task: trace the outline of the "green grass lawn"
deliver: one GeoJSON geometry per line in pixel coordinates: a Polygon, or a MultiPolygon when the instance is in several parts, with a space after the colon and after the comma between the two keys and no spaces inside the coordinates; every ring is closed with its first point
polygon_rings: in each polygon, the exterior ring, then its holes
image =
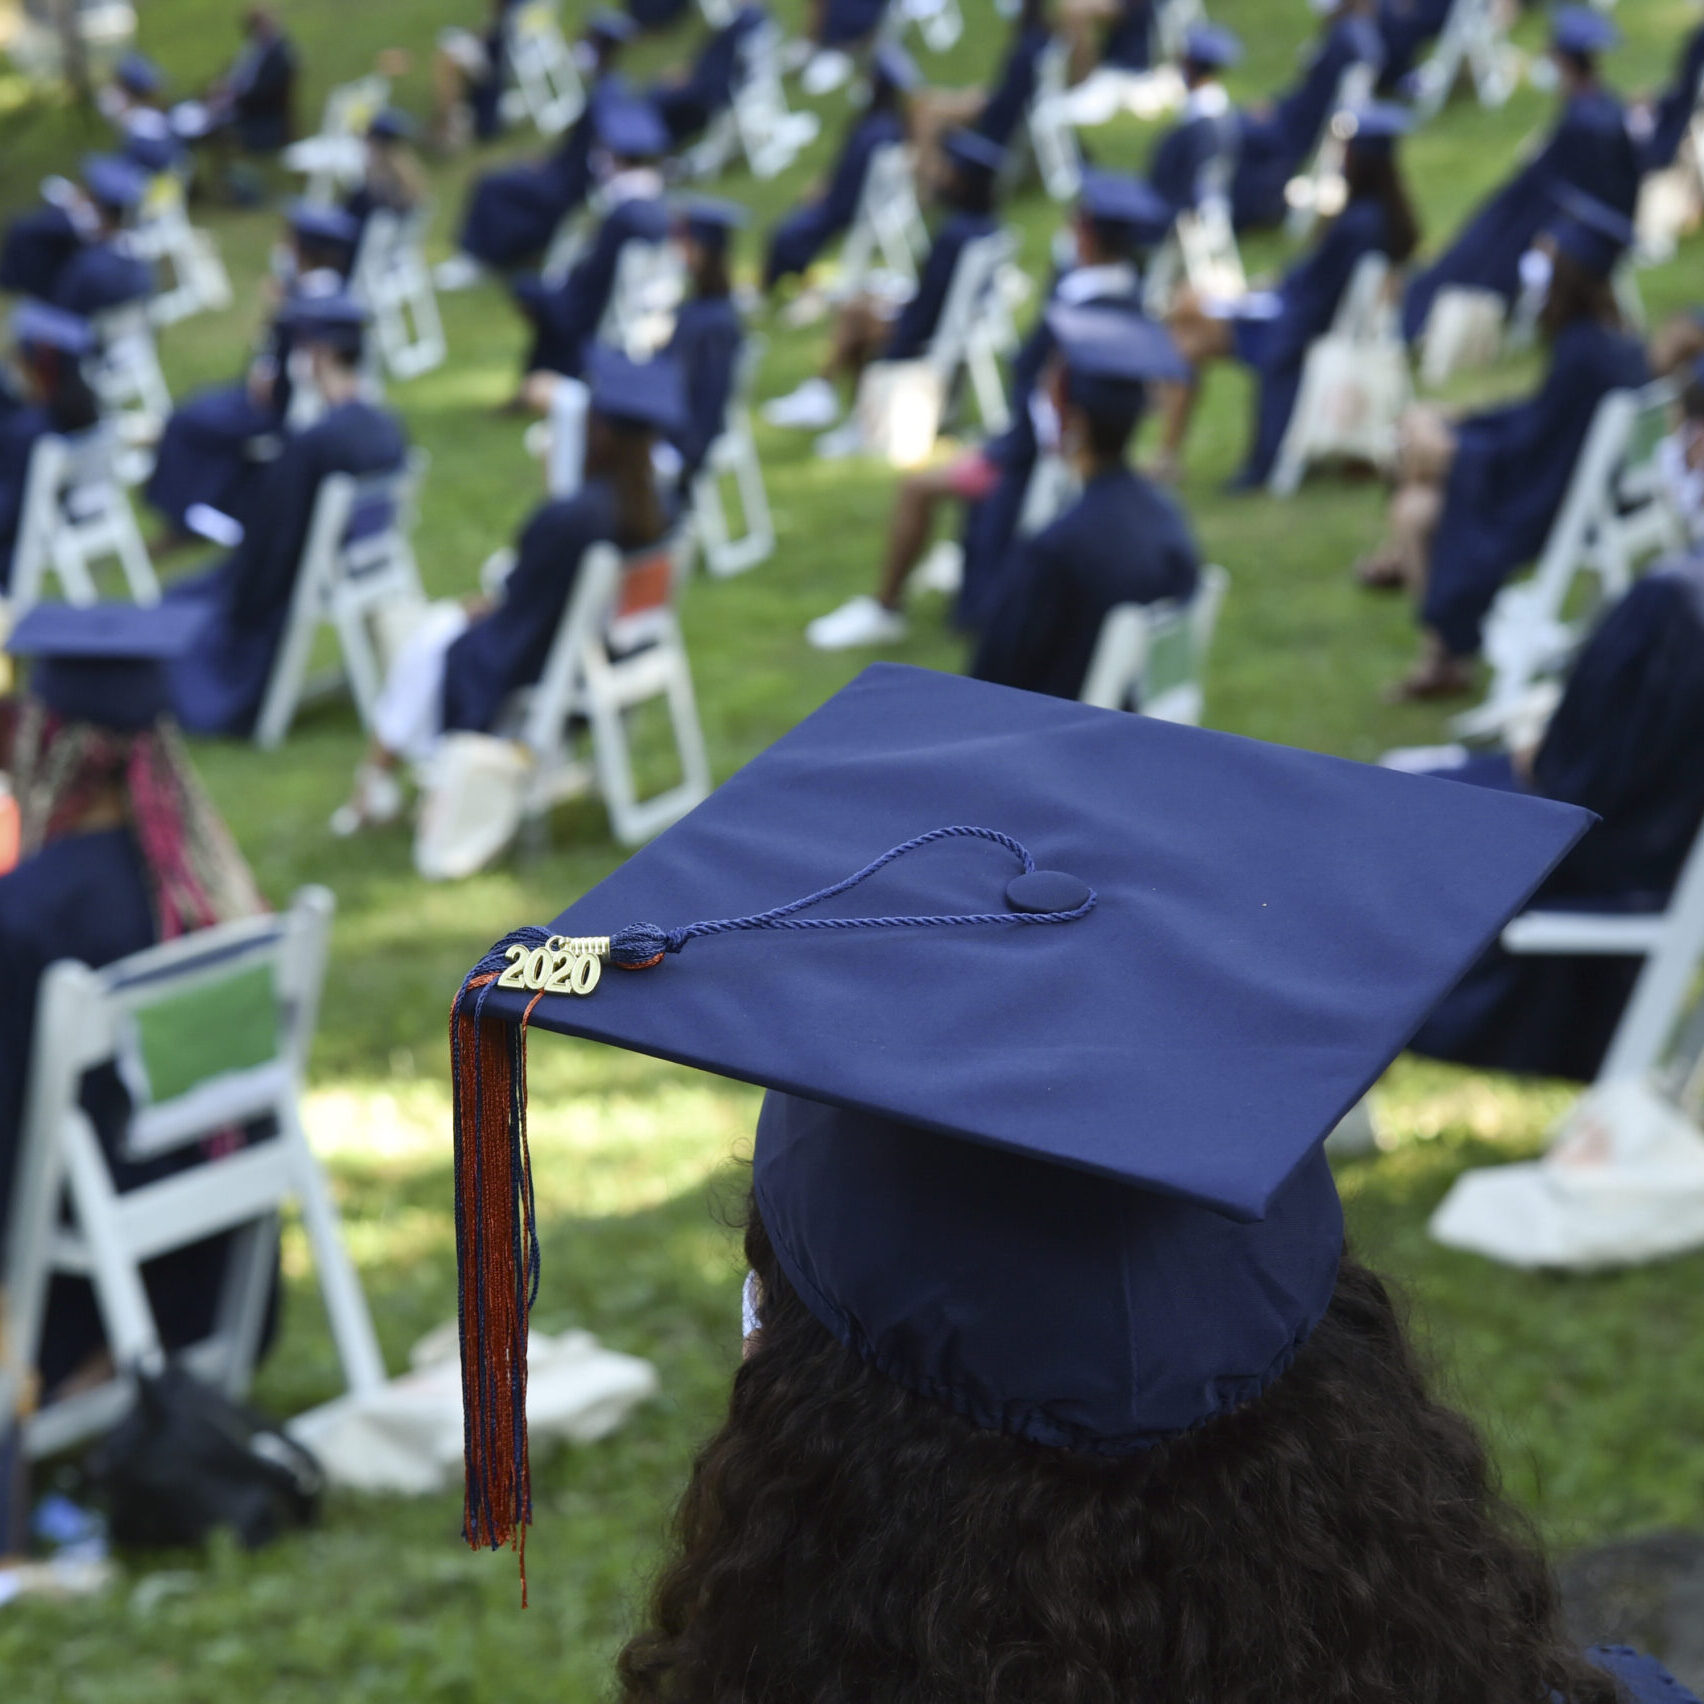
{"type": "MultiPolygon", "coordinates": [[[[520,1612],[512,1558],[469,1555],[458,1539],[459,1499],[334,1500],[320,1529],[251,1557],[228,1552],[139,1563],[100,1601],[0,1610],[0,1685],[8,1699],[177,1704],[233,1700],[588,1700],[601,1696],[695,1441],[715,1422],[738,1350],[740,1264],[725,1210],[737,1201],[757,1096],[690,1072],[553,1039],[532,1048],[534,1159],[545,1232],[540,1327],[580,1325],[658,1365],[664,1393],[613,1440],[536,1461],[537,1523],[529,1547],[532,1608],[520,1612]]],[[[1492,1432],[1508,1484],[1556,1546],[1704,1518],[1704,1257],[1591,1281],[1516,1275],[1429,1245],[1425,1217],[1460,1168],[1533,1152],[1568,1092],[1402,1061],[1378,1093],[1389,1149],[1342,1171],[1359,1250],[1408,1284],[1444,1379],[1492,1432]]],[[[340,907],[307,1115],[329,1161],[390,1365],[455,1309],[444,1015],[464,969],[508,927],[548,920],[619,861],[596,804],[561,813],[548,852],[449,889],[419,883],[402,829],[348,845],[325,832],[362,745],[352,711],[336,704],[308,712],[281,753],[203,744],[201,768],[273,901],[311,880],[333,888],[340,907]]],[[[1443,737],[1441,714],[1380,701],[1415,642],[1404,608],[1358,594],[1345,571],[1379,526],[1378,487],[1317,481],[1291,503],[1218,495],[1243,450],[1249,396],[1241,375],[1222,370],[1208,386],[1184,491],[1208,554],[1233,575],[1208,692],[1211,725],[1355,758],[1443,737]]],[[[694,582],[684,608],[698,695],[716,773],[725,777],[849,679],[863,659],[823,658],[803,643],[805,621],[872,583],[894,476],[877,466],[815,463],[804,438],[764,431],[761,445],[781,542],[773,560],[733,583],[694,582]]],[[[418,544],[430,591],[466,591],[483,556],[511,535],[540,490],[515,423],[491,415],[514,379],[523,333],[496,288],[444,299],[452,361],[391,398],[433,461],[418,544]]],[[[286,0],[282,12],[306,53],[309,115],[329,84],[364,71],[382,46],[405,44],[417,61],[399,96],[423,113],[430,46],[439,27],[476,16],[475,0],[374,5],[286,0]]],[[[1505,171],[1516,144],[1547,117],[1547,99],[1524,88],[1501,113],[1457,104],[1407,149],[1433,246],[1505,171]]],[[[208,213],[238,284],[238,306],[167,330],[162,353],[177,393],[236,374],[256,324],[253,289],[276,231],[276,215],[208,213]]],[[[29,93],[0,79],[0,206],[26,204],[37,178],[103,141],[99,122],[29,93]]],[[[333,1394],[336,1368],[300,1241],[289,1241],[287,1323],[257,1398],[286,1413],[333,1394]]],[[[211,0],[152,0],[141,39],[185,88],[213,71],[233,48],[233,7],[211,0]]],[[[1249,100],[1279,85],[1308,26],[1299,0],[1214,0],[1249,45],[1235,91],[1249,100]]],[[[1616,14],[1629,39],[1610,64],[1623,90],[1654,86],[1697,9],[1685,0],[1624,0],[1616,14]]],[[[728,183],[765,225],[825,162],[845,108],[832,97],[819,144],[782,180],[728,183]]],[[[988,0],[964,0],[974,24],[953,54],[924,61],[937,82],[983,77],[999,47],[988,0]]],[[[444,252],[474,166],[538,147],[530,135],[436,170],[437,252],[444,252]]],[[[952,670],[964,660],[940,607],[922,598],[902,660],[952,670]]],[[[1653,318],[1697,298],[1697,244],[1641,280],[1653,318]]],[[[819,334],[770,327],[765,394],[810,370],[819,334]]],[[[1012,210],[1037,280],[1057,214],[1034,192],[1012,210]]],[[[1106,164],[1137,166],[1150,138],[1122,122],[1089,138],[1106,164]]],[[[1475,394],[1518,390],[1532,368],[1518,363],[1473,383],[1475,394]]],[[[686,52],[682,37],[634,56],[642,72],[686,52]]],[[[1281,244],[1251,244],[1257,266],[1280,264],[1281,244]]]]}

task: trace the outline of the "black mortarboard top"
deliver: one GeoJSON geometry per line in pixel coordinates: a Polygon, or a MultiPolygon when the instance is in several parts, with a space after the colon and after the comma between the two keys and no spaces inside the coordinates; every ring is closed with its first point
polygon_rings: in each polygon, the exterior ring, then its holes
{"type": "Polygon", "coordinates": [[[744,227],[749,217],[746,209],[738,202],[701,196],[687,199],[678,204],[676,210],[679,220],[693,240],[708,248],[725,249],[733,232],[744,227]]]}
{"type": "Polygon", "coordinates": [[[164,86],[164,74],[154,60],[132,48],[121,55],[114,68],[113,79],[118,86],[134,96],[147,98],[159,93],[164,86]]]}
{"type": "Polygon", "coordinates": [[[290,203],[286,216],[291,229],[300,237],[309,241],[348,247],[353,247],[360,237],[360,225],[356,218],[340,207],[298,199],[290,203]]]}
{"type": "Polygon", "coordinates": [[[10,329],[13,341],[19,348],[47,348],[75,357],[86,355],[95,347],[96,339],[92,326],[86,318],[42,302],[26,300],[18,305],[11,316],[10,329]]]}
{"type": "Polygon", "coordinates": [[[1419,777],[909,667],[876,664],[550,924],[499,942],[466,982],[452,1027],[469,1460],[468,1539],[497,1544],[523,1521],[526,1471],[516,1424],[527,1287],[536,1276],[518,1080],[522,1020],[767,1087],[753,1155],[756,1196],[785,1273],[822,1325],[890,1378],[992,1430],[1091,1453],[1127,1453],[1250,1400],[1286,1367],[1329,1304],[1342,1244],[1341,1212],[1321,1142],[1593,819],[1573,806],[1419,777]],[[497,987],[514,945],[522,974],[592,964],[609,936],[609,962],[587,997],[497,987]]]}
{"type": "Polygon", "coordinates": [[[1594,277],[1607,279],[1637,236],[1633,224],[1614,208],[1571,186],[1557,183],[1550,191],[1559,211],[1545,229],[1557,249],[1594,277]]]}
{"type": "Polygon", "coordinates": [[[206,610],[186,604],[102,603],[81,608],[63,604],[36,604],[22,617],[5,646],[12,654],[33,659],[29,692],[52,711],[68,720],[93,723],[122,733],[145,730],[170,709],[169,681],[163,664],[188,652],[209,618],[206,610]]]}
{"type": "Polygon", "coordinates": [[[1240,40],[1231,30],[1202,21],[1189,27],[1184,38],[1181,56],[1183,60],[1209,69],[1220,70],[1233,66],[1240,60],[1242,52],[1240,40]]]}
{"type": "Polygon", "coordinates": [[[663,355],[641,362],[608,345],[594,344],[588,348],[586,367],[591,407],[611,419],[648,428],[665,435],[683,428],[687,417],[684,376],[678,361],[663,355]]]}
{"type": "Polygon", "coordinates": [[[368,125],[367,134],[369,138],[384,141],[411,141],[417,133],[417,127],[412,117],[404,111],[395,107],[385,107],[378,112],[368,125]]]}
{"type": "Polygon", "coordinates": [[[1343,115],[1348,144],[1357,149],[1390,152],[1398,138],[1406,135],[1412,130],[1414,121],[1411,113],[1406,109],[1391,103],[1374,102],[1352,109],[1343,115]]]}
{"type": "Polygon", "coordinates": [[[82,180],[91,198],[103,206],[118,209],[128,209],[137,205],[147,192],[148,174],[136,163],[119,155],[105,154],[92,154],[85,157],[82,166],[82,180]]]}
{"type": "Polygon", "coordinates": [[[640,159],[652,158],[667,153],[669,146],[668,132],[654,104],[634,91],[623,81],[612,77],[601,83],[593,99],[592,114],[595,135],[599,143],[611,153],[625,158],[640,159]]]}
{"type": "Polygon", "coordinates": [[[1047,322],[1066,368],[1066,399],[1094,416],[1110,419],[1139,417],[1145,407],[1147,383],[1187,381],[1189,369],[1165,327],[1140,315],[1111,308],[1058,304],[1048,310],[1047,322]]]}
{"type": "Polygon", "coordinates": [[[947,132],[942,144],[945,153],[957,167],[992,175],[1001,169],[1005,161],[1006,151],[1000,144],[972,129],[960,127],[947,132]]]}
{"type": "Polygon", "coordinates": [[[912,56],[896,43],[884,42],[877,47],[870,58],[872,78],[902,92],[906,92],[918,86],[922,80],[921,73],[912,56]]]}
{"type": "Polygon", "coordinates": [[[623,44],[633,39],[639,30],[636,22],[625,13],[608,8],[603,8],[593,12],[587,20],[583,32],[586,37],[608,43],[623,44]]]}
{"type": "Polygon", "coordinates": [[[1620,34],[1615,25],[1595,7],[1584,5],[1565,5],[1556,9],[1551,18],[1551,46],[1560,52],[1583,56],[1592,56],[1614,47],[1620,41],[1620,34]]]}
{"type": "Polygon", "coordinates": [[[1097,222],[1125,228],[1141,245],[1150,246],[1163,239],[1172,222],[1173,208],[1146,180],[1130,175],[1098,168],[1085,168],[1081,176],[1079,202],[1084,211],[1097,222]]]}

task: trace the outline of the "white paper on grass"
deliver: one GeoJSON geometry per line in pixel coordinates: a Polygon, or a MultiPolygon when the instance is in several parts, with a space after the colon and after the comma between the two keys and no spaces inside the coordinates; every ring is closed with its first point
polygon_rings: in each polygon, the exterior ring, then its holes
{"type": "MultiPolygon", "coordinates": [[[[432,1334],[417,1350],[412,1370],[366,1396],[345,1396],[291,1420],[285,1430],[317,1456],[332,1483],[348,1489],[405,1494],[431,1494],[447,1488],[461,1473],[463,1438],[460,1371],[453,1326],[432,1334]]],[[[638,1404],[658,1392],[659,1380],[649,1361],[604,1348],[590,1332],[573,1331],[554,1337],[533,1332],[529,1343],[527,1420],[534,1444],[553,1439],[589,1444],[614,1432],[638,1404]]]]}
{"type": "Polygon", "coordinates": [[[1458,1178],[1430,1221],[1431,1235],[1440,1242],[1519,1267],[1600,1270],[1668,1257],[1704,1244],[1704,1137],[1681,1112],[1637,1080],[1593,1087],[1562,1124],[1551,1150],[1540,1160],[1472,1171],[1458,1178]]]}

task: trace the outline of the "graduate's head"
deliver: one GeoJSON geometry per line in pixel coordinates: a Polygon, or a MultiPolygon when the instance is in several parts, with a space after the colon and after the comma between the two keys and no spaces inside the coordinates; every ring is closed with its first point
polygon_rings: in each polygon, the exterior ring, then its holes
{"type": "Polygon", "coordinates": [[[113,68],[112,83],[127,106],[156,106],[160,101],[165,88],[165,77],[159,66],[147,56],[133,49],[122,54],[113,68]]]}
{"type": "Polygon", "coordinates": [[[1192,88],[1221,78],[1228,69],[1240,60],[1242,51],[1240,39],[1229,29],[1200,21],[1188,28],[1183,41],[1180,58],[1180,69],[1186,86],[1192,88]]]}
{"type": "Polygon", "coordinates": [[[359,222],[343,208],[299,200],[290,204],[286,212],[286,227],[291,261],[298,276],[324,270],[345,276],[351,267],[360,234],[359,222]]]}
{"type": "Polygon", "coordinates": [[[10,328],[17,367],[28,397],[46,408],[55,431],[79,433],[95,423],[99,416],[98,402],[85,374],[85,363],[94,354],[98,342],[89,320],[46,304],[26,300],[13,311],[10,328]]]}
{"type": "Polygon", "coordinates": [[[738,231],[744,226],[748,215],[739,203],[697,196],[684,203],[676,212],[674,231],[697,297],[725,297],[731,292],[730,253],[738,231]]]}
{"type": "Polygon", "coordinates": [[[251,875],[196,780],[172,721],[170,665],[193,649],[207,624],[209,612],[194,605],[105,603],[84,607],[37,603],[18,623],[5,647],[29,669],[23,696],[9,713],[6,761],[20,806],[21,851],[28,857],[59,839],[95,827],[130,826],[141,850],[162,939],[262,908],[251,875]]]}
{"type": "Polygon", "coordinates": [[[1347,201],[1378,201],[1386,214],[1386,249],[1393,263],[1401,266],[1419,246],[1420,228],[1400,165],[1400,141],[1413,122],[1404,108],[1376,102],[1333,121],[1347,131],[1343,167],[1347,201]]]}
{"type": "Polygon", "coordinates": [[[595,79],[610,71],[619,59],[622,50],[637,32],[637,24],[625,13],[608,7],[592,12],[573,51],[575,61],[581,72],[595,79]]]}
{"type": "Polygon", "coordinates": [[[663,531],[663,516],[652,457],[653,445],[682,431],[687,423],[686,381],[678,363],[668,356],[639,361],[608,345],[592,344],[586,350],[584,368],[589,394],[585,466],[587,476],[603,478],[615,489],[621,543],[635,546],[651,542],[663,531]]]}
{"type": "Polygon", "coordinates": [[[897,42],[883,42],[872,52],[869,68],[870,105],[873,109],[884,110],[902,107],[907,97],[922,82],[921,74],[913,58],[897,42]]]}
{"type": "Polygon", "coordinates": [[[1062,452],[1086,471],[1122,464],[1130,441],[1147,410],[1150,384],[1186,381],[1189,371],[1166,329],[1134,311],[1100,307],[1056,306],[1048,311],[1047,324],[1056,344],[1055,395],[1060,416],[1062,452]]]}
{"type": "Polygon", "coordinates": [[[941,143],[950,169],[942,194],[953,207],[968,213],[985,213],[992,210],[996,201],[998,175],[1005,161],[1005,148],[973,130],[962,128],[950,131],[941,143]]]}
{"type": "MultiPolygon", "coordinates": [[[[1082,1704],[1219,1699],[1611,1699],[1614,1688],[1568,1651],[1541,1561],[1509,1535],[1473,1430],[1429,1398],[1383,1286],[1343,1254],[1343,1217],[1322,1140],[1589,823],[1588,813],[1547,800],[1467,788],[918,669],[875,665],[531,940],[551,935],[613,961],[584,997],[502,991],[480,966],[456,1019],[460,1232],[525,1248],[498,1202],[532,1199],[511,1161],[520,1151],[513,1023],[591,1037],[762,1085],[745,1248],[757,1321],[722,1427],[697,1459],[649,1621],[621,1659],[624,1698],[1082,1704]]],[[[467,1365],[525,1367],[496,1318],[536,1271],[517,1253],[512,1270],[467,1262],[467,1365]]],[[[489,1478],[487,1444],[513,1459],[494,1374],[476,1397],[471,1515],[524,1498],[526,1477],[489,1478]]]]}
{"type": "Polygon", "coordinates": [[[1613,286],[1614,272],[1636,237],[1631,222],[1610,206],[1567,185],[1557,185],[1551,191],[1557,210],[1541,236],[1539,252],[1548,257],[1549,278],[1539,320],[1540,330],[1550,338],[1565,326],[1583,318],[1618,324],[1620,317],[1613,286]]]}
{"type": "Polygon", "coordinates": [[[134,161],[119,155],[96,154],[85,157],[82,169],[82,181],[90,203],[96,212],[104,231],[118,230],[131,218],[146,194],[149,180],[147,172],[134,161]]]}
{"type": "Polygon", "coordinates": [[[294,346],[307,354],[314,385],[329,400],[345,400],[358,385],[365,348],[367,309],[358,299],[339,288],[299,295],[290,306],[290,317],[294,346]]]}
{"type": "Polygon", "coordinates": [[[1171,209],[1152,187],[1137,177],[1088,167],[1084,171],[1072,225],[1078,262],[1083,265],[1102,265],[1139,257],[1163,240],[1171,224],[1171,209]]]}
{"type": "Polygon", "coordinates": [[[387,107],[380,110],[369,123],[366,133],[366,143],[369,150],[384,158],[409,147],[415,140],[417,128],[411,116],[397,107],[387,107]]]}
{"type": "Polygon", "coordinates": [[[1560,75],[1564,88],[1570,90],[1591,84],[1597,77],[1599,56],[1620,42],[1620,34],[1613,22],[1593,5],[1563,5],[1553,15],[1549,46],[1550,56],[1560,75]]]}

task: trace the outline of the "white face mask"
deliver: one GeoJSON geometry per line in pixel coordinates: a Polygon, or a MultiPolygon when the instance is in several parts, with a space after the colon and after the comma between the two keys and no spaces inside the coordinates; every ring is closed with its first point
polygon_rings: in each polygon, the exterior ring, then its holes
{"type": "Polygon", "coordinates": [[[1535,248],[1524,251],[1519,263],[1519,276],[1524,293],[1535,296],[1547,295],[1554,271],[1553,259],[1548,252],[1535,248]]]}
{"type": "Polygon", "coordinates": [[[742,1339],[749,1348],[751,1340],[761,1329],[761,1321],[759,1311],[759,1286],[755,1271],[748,1270],[742,1289],[742,1339]]]}

